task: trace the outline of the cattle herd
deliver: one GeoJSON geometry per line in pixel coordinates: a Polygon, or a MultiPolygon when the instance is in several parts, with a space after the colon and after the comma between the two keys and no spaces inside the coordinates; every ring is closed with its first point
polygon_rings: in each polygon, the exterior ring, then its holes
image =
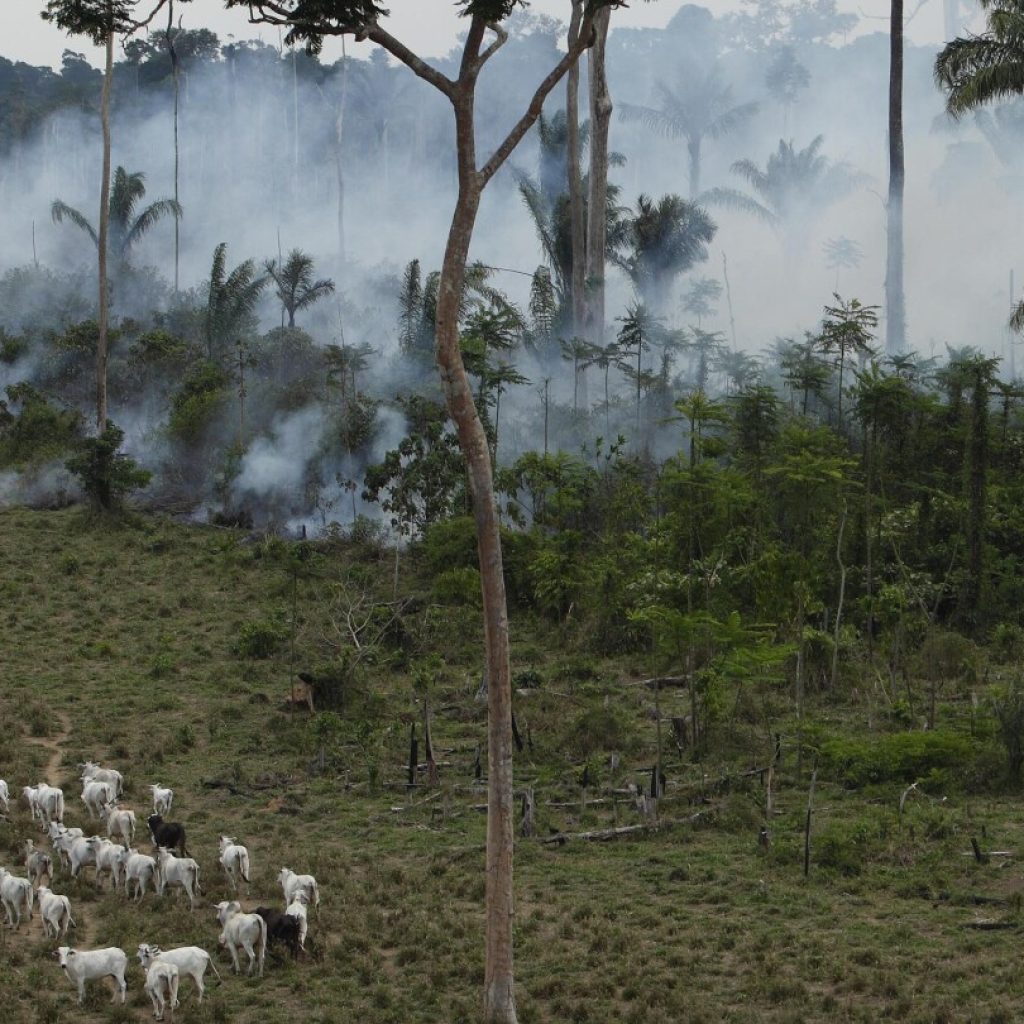
{"type": "MultiPolygon", "coordinates": [[[[149,888],[162,897],[169,886],[183,889],[193,910],[200,890],[199,864],[188,854],[184,825],[164,819],[172,811],[173,790],[152,784],[153,813],[146,818],[154,852],[150,856],[135,849],[136,814],[119,803],[125,785],[121,773],[92,762],[81,765],[82,799],[91,821],[102,822],[107,834],[86,836],[81,828],[64,826],[64,795],[62,789],[43,783],[21,789],[33,821],[48,835],[53,854],[37,848],[30,838],[23,846],[25,878],[0,865],[0,896],[8,928],[19,929],[24,915],[30,923],[37,906],[46,938],[66,940],[68,928],[76,926],[69,897],[51,890],[57,866],[75,879],[92,866],[97,887],[101,887],[103,873],[110,875],[112,893],[120,890],[139,903],[149,888]]],[[[305,949],[308,926],[307,907],[319,908],[320,896],[315,878],[282,868],[278,876],[283,891],[285,911],[261,906],[246,914],[237,900],[221,901],[215,907],[220,928],[219,944],[227,949],[234,972],[240,972],[239,949],[248,957],[247,973],[262,976],[268,941],[282,944],[296,957],[305,949]]],[[[195,945],[164,950],[152,943],[140,943],[136,954],[146,975],[145,990],[152,1000],[156,1021],[178,1006],[178,983],[183,976],[192,978],[200,1004],[205,990],[203,980],[207,967],[221,980],[209,952],[195,945]]],[[[62,944],[53,953],[83,1003],[87,981],[112,977],[116,986],[112,1001],[126,1002],[128,955],[118,947],[82,951],[62,944]]],[[[219,859],[232,892],[251,882],[249,850],[230,836],[220,836],[219,859]]],[[[0,778],[0,814],[10,814],[9,784],[0,778]]]]}

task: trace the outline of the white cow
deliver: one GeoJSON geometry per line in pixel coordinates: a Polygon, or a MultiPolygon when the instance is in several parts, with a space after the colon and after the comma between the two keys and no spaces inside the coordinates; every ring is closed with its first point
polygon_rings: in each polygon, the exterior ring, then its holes
{"type": "Polygon", "coordinates": [[[39,803],[39,786],[24,786],[22,790],[22,796],[26,802],[32,814],[33,821],[37,820],[43,825],[42,814],[39,803]]]}
{"type": "Polygon", "coordinates": [[[33,914],[34,891],[31,883],[28,879],[13,875],[10,871],[0,866],[0,900],[7,915],[8,924],[16,930],[20,925],[22,908],[26,911],[29,921],[31,921],[33,914]]]}
{"type": "Polygon", "coordinates": [[[203,980],[207,967],[211,968],[218,981],[222,980],[209,953],[200,947],[193,946],[181,947],[165,951],[157,944],[139,944],[137,956],[142,967],[147,970],[152,962],[159,960],[170,962],[178,968],[180,975],[190,976],[195,983],[198,995],[198,1003],[201,1004],[205,990],[203,980]]]}
{"type": "Polygon", "coordinates": [[[164,788],[157,784],[153,784],[149,786],[152,792],[154,813],[165,817],[170,813],[173,801],[173,790],[169,788],[164,788]]]}
{"type": "Polygon", "coordinates": [[[7,814],[9,811],[9,788],[7,782],[0,778],[0,813],[7,814]]]}
{"type": "Polygon", "coordinates": [[[199,881],[199,865],[193,858],[178,858],[164,847],[159,847],[157,854],[158,871],[157,878],[157,894],[162,896],[167,886],[180,886],[188,894],[190,901],[190,909],[194,909],[195,894],[201,892],[199,881]]]}
{"type": "Polygon", "coordinates": [[[52,861],[49,855],[42,851],[35,848],[33,841],[30,839],[25,841],[24,849],[26,873],[31,882],[38,887],[44,874],[48,881],[52,880],[52,861]]]}
{"type": "MultiPolygon", "coordinates": [[[[125,1002],[127,985],[124,977],[128,959],[123,950],[113,947],[90,951],[81,951],[62,945],[54,953],[70,982],[77,987],[79,1005],[84,1002],[86,982],[110,976],[114,979],[120,993],[122,1006],[125,1002]]],[[[116,1001],[118,994],[116,990],[111,1002],[116,1001]]]]}
{"type": "Polygon", "coordinates": [[[216,907],[218,920],[222,926],[222,932],[219,938],[219,944],[227,947],[231,956],[235,974],[240,972],[237,949],[240,945],[249,957],[248,973],[251,975],[254,965],[258,963],[258,976],[263,977],[263,971],[267,938],[266,924],[260,915],[241,912],[240,904],[236,901],[221,901],[216,907]]]}
{"type": "Polygon", "coordinates": [[[304,944],[308,929],[307,911],[308,899],[304,891],[297,891],[295,894],[291,903],[286,910],[286,915],[294,917],[299,920],[299,943],[301,950],[305,950],[304,944]]]}
{"type": "Polygon", "coordinates": [[[79,766],[82,770],[81,777],[82,784],[92,781],[107,782],[113,786],[115,798],[121,796],[123,792],[123,775],[115,769],[107,769],[94,762],[86,762],[79,766]]]}
{"type": "Polygon", "coordinates": [[[59,788],[42,783],[38,787],[39,794],[38,800],[44,823],[47,827],[51,820],[62,824],[65,809],[64,792],[59,788]]]}
{"type": "Polygon", "coordinates": [[[298,875],[287,867],[283,867],[279,874],[278,879],[283,888],[286,909],[292,903],[295,893],[301,891],[306,893],[308,903],[318,910],[320,900],[317,882],[312,875],[298,875]]]}
{"type": "Polygon", "coordinates": [[[66,869],[70,869],[70,859],[69,852],[74,839],[84,837],[84,831],[78,827],[68,828],[52,821],[48,827],[50,839],[54,850],[58,853],[60,862],[66,869]]]}
{"type": "Polygon", "coordinates": [[[165,1006],[169,1007],[173,1019],[173,1010],[179,1006],[178,998],[179,970],[176,965],[168,961],[158,959],[149,966],[144,987],[153,1002],[154,1016],[157,1021],[162,1021],[165,1006]]]}
{"type": "Polygon", "coordinates": [[[130,882],[134,881],[136,885],[136,902],[140,901],[145,892],[147,883],[152,881],[155,887],[157,883],[157,864],[153,857],[139,853],[129,847],[117,857],[124,869],[124,889],[126,895],[130,895],[130,882]]]}
{"type": "Polygon", "coordinates": [[[250,882],[250,860],[248,850],[244,845],[238,844],[234,838],[221,836],[219,841],[220,863],[226,872],[230,885],[235,892],[238,888],[238,878],[241,877],[248,885],[250,882]]]}
{"type": "Polygon", "coordinates": [[[117,804],[109,804],[105,806],[107,836],[113,840],[117,835],[124,839],[127,846],[131,846],[134,840],[136,825],[136,817],[134,811],[120,808],[117,804]]]}
{"type": "MultiPolygon", "coordinates": [[[[72,877],[77,878],[83,867],[97,865],[95,850],[86,837],[77,837],[63,843],[67,851],[72,877]]],[[[97,886],[99,880],[96,878],[97,886]]]]}
{"type": "Polygon", "coordinates": [[[112,890],[116,891],[121,883],[121,878],[124,867],[120,856],[125,853],[127,847],[113,842],[103,837],[94,836],[89,838],[85,841],[91,846],[95,856],[96,876],[97,887],[99,886],[101,873],[110,872],[112,890]]]}
{"type": "Polygon", "coordinates": [[[66,938],[68,927],[77,925],[72,916],[70,901],[67,896],[53,893],[47,886],[40,886],[37,892],[40,914],[43,924],[44,932],[49,938],[52,929],[52,938],[66,938]]]}
{"type": "Polygon", "coordinates": [[[116,798],[115,788],[112,783],[101,781],[87,781],[84,785],[81,798],[89,813],[90,821],[97,818],[104,819],[104,806],[113,802],[116,798]]]}

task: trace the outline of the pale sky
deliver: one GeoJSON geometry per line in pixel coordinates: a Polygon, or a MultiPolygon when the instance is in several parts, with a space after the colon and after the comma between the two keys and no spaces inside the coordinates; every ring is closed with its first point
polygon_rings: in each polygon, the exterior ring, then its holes
{"type": "MultiPolygon", "coordinates": [[[[98,50],[81,37],[71,38],[39,18],[45,0],[0,0],[3,6],[5,31],[0,44],[0,56],[33,64],[59,65],[61,53],[67,47],[86,54],[92,60],[97,61],[98,50]]],[[[395,35],[426,56],[443,55],[454,45],[458,32],[464,25],[452,0],[391,0],[387,5],[392,13],[387,26],[395,35]]],[[[221,0],[194,0],[189,4],[178,5],[186,27],[208,27],[225,40],[232,36],[244,39],[259,38],[277,43],[277,31],[269,27],[250,25],[243,10],[225,11],[221,0]]],[[[659,0],[650,4],[636,0],[629,8],[617,10],[613,16],[613,26],[664,26],[685,0],[659,0]]],[[[942,21],[941,0],[928,0],[908,27],[907,34],[914,42],[931,43],[940,41],[942,21]]],[[[881,17],[888,14],[888,0],[840,0],[839,7],[844,11],[881,17]]],[[[568,20],[569,0],[532,0],[530,10],[568,20]]],[[[739,8],[739,0],[705,0],[703,5],[718,13],[739,8]]],[[[330,39],[325,47],[325,59],[332,60],[340,55],[340,43],[330,39]]],[[[887,23],[880,20],[867,22],[865,27],[887,32],[887,23]]]]}

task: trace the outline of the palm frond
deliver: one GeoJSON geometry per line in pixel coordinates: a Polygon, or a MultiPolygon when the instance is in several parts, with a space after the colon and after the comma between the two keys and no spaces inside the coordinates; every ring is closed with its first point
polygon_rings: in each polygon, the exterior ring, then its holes
{"type": "Polygon", "coordinates": [[[124,239],[121,246],[121,255],[126,255],[136,243],[142,237],[164,217],[169,215],[179,220],[183,215],[183,210],[180,203],[172,199],[161,199],[148,206],[135,220],[124,239]]]}
{"type": "Polygon", "coordinates": [[[756,217],[766,224],[776,228],[779,224],[779,217],[774,213],[751,197],[734,189],[717,187],[706,191],[698,197],[698,201],[702,204],[716,205],[741,211],[756,217]]]}
{"type": "Polygon", "coordinates": [[[69,206],[60,200],[56,200],[51,205],[51,216],[54,223],[59,224],[66,219],[90,236],[94,244],[98,245],[98,236],[88,219],[78,210],[69,206]]]}

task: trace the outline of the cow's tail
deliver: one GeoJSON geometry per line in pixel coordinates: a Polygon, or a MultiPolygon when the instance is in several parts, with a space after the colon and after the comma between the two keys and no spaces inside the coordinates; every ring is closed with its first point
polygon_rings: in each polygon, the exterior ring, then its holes
{"type": "Polygon", "coordinates": [[[240,872],[244,880],[248,884],[250,884],[250,879],[249,872],[250,868],[248,850],[243,850],[238,859],[240,872]]]}
{"type": "Polygon", "coordinates": [[[195,889],[197,894],[202,892],[200,881],[200,871],[199,866],[197,861],[194,870],[194,877],[195,889]]]}
{"type": "Polygon", "coordinates": [[[208,954],[208,965],[213,972],[218,982],[223,981],[215,965],[213,957],[208,954]]]}
{"type": "Polygon", "coordinates": [[[263,975],[265,954],[266,950],[268,934],[267,924],[262,916],[257,915],[260,923],[260,936],[258,962],[258,973],[261,978],[263,975]]]}

